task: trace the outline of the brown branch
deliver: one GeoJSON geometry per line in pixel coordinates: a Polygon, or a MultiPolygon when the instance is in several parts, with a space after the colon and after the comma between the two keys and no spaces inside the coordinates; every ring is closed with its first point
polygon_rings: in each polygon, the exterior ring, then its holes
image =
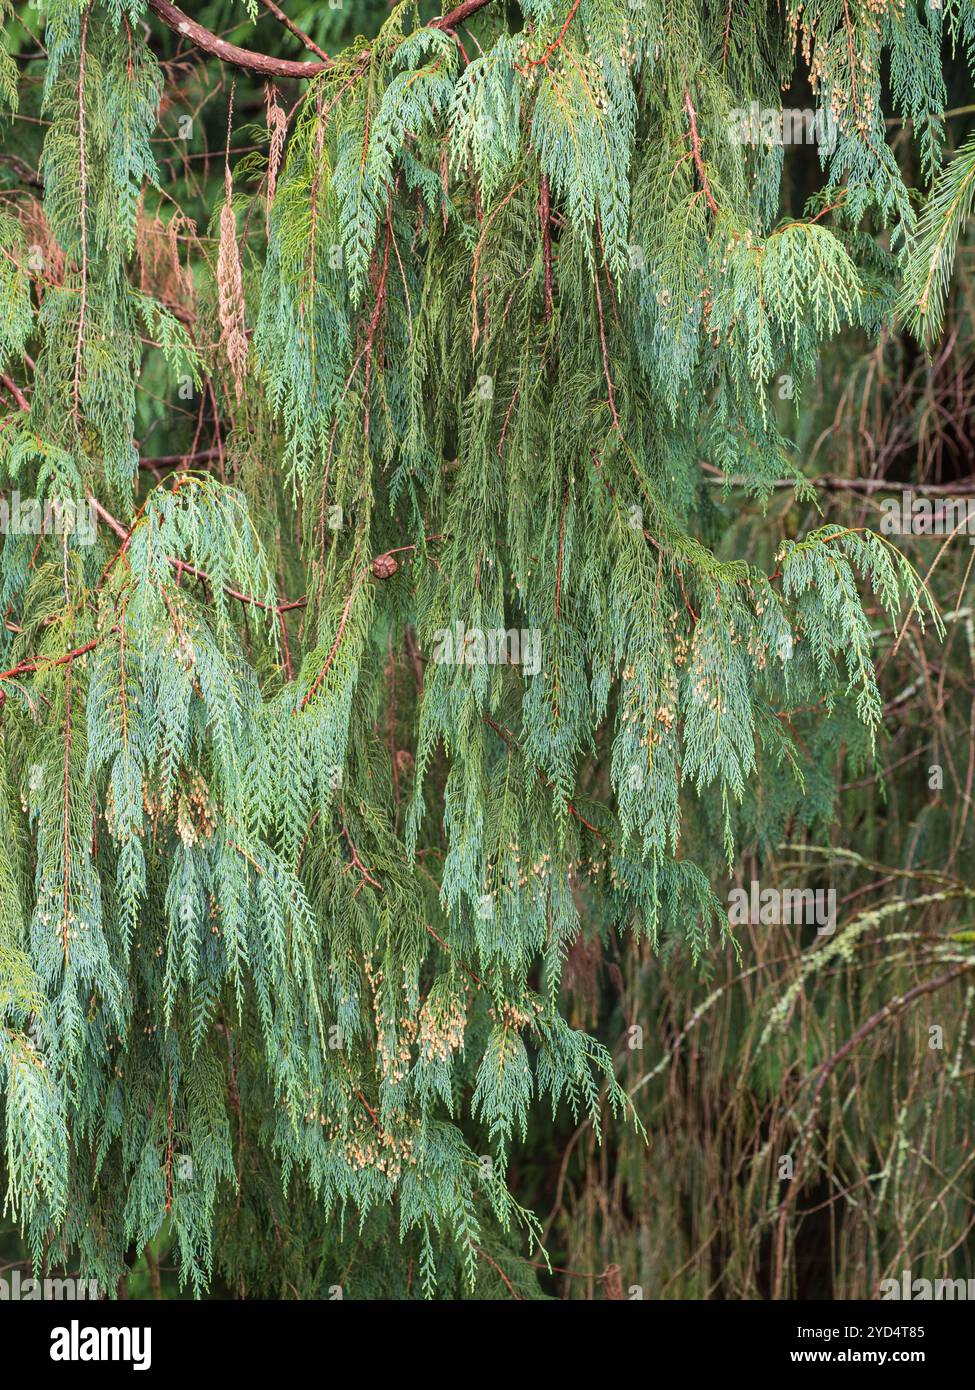
{"type": "Polygon", "coordinates": [[[37,188],[44,189],[44,183],[38,171],[34,170],[22,159],[18,156],[10,153],[0,153],[0,164],[5,164],[13,168],[21,182],[37,188]]]}
{"type": "Polygon", "coordinates": [[[698,620],[698,616],[692,606],[688,598],[684,584],[682,568],[676,564],[672,567],[677,575],[685,604],[691,616],[693,622],[696,624],[698,620]]]}
{"type": "MultiPolygon", "coordinates": [[[[279,615],[286,612],[305,607],[307,603],[307,597],[286,601],[277,605],[268,603],[224,584],[223,591],[227,596],[239,601],[279,615]]],[[[123,540],[122,549],[113,557],[113,561],[124,552],[131,538],[132,530],[128,530],[94,498],[89,498],[96,514],[123,540]]],[[[176,569],[179,576],[185,573],[207,584],[212,584],[208,572],[172,556],[166,556],[168,563],[176,569]]]]}
{"type": "MultiPolygon", "coordinates": [[[[373,561],[369,561],[354,572],[351,587],[341,614],[335,638],[324,663],[299,705],[299,710],[303,710],[315,696],[331,666],[342,640],[355,598],[364,579],[372,572],[373,561]]],[[[393,548],[386,552],[384,557],[406,552],[412,552],[418,549],[417,545],[411,544],[393,548]]],[[[299,600],[290,605],[282,605],[280,611],[286,611],[287,607],[298,607],[306,601],[299,600]]],[[[441,539],[439,535],[424,537],[427,541],[441,539]]],[[[353,558],[355,562],[358,552],[358,544],[353,558]]]]}
{"type": "Polygon", "coordinates": [[[147,456],[140,459],[140,467],[149,470],[168,467],[183,467],[196,463],[200,463],[218,460],[221,456],[221,450],[215,447],[206,449],[192,451],[182,454],[147,456]]]}
{"type": "Polygon", "coordinates": [[[264,8],[276,18],[307,48],[314,53],[328,65],[331,61],[330,56],[296,25],[273,0],[261,0],[264,8]]]}
{"type": "Polygon", "coordinates": [[[527,61],[526,67],[531,68],[542,65],[547,65],[548,59],[561,45],[579,7],[580,0],[574,0],[566,19],[563,24],[560,31],[555,40],[550,43],[540,58],[527,61]]]}
{"type": "Polygon", "coordinates": [[[522,1301],[509,1278],[496,1260],[478,1245],[472,1241],[472,1247],[478,1255],[482,1258],[493,1268],[508,1290],[515,1301],[522,1301]]]}
{"type": "Polygon", "coordinates": [[[732,19],[732,0],[729,0],[728,4],[722,58],[722,71],[726,66],[732,19]]]}
{"type": "Polygon", "coordinates": [[[696,120],[696,113],[691,98],[689,87],[685,87],[685,107],[689,119],[693,158],[708,204],[714,216],[718,216],[718,208],[712,193],[709,180],[701,154],[699,137],[696,120]]]}
{"type": "Polygon", "coordinates": [[[124,549],[131,537],[131,531],[126,528],[94,498],[90,496],[89,501],[98,517],[107,523],[110,527],[125,543],[124,549]]]}
{"type": "Polygon", "coordinates": [[[356,867],[361,877],[360,883],[353,894],[353,898],[368,883],[379,891],[383,891],[381,883],[372,876],[368,868],[362,861],[357,848],[352,838],[346,823],[344,808],[339,802],[339,807],[342,824],[342,834],[349,848],[350,854],[350,862],[348,867],[356,867]]]}
{"type": "Polygon", "coordinates": [[[557,573],[555,600],[555,618],[557,623],[559,619],[563,569],[563,552],[565,528],[565,519],[570,493],[570,486],[567,486],[561,514],[558,548],[557,573]]]}
{"type": "Polygon", "coordinates": [[[64,771],[64,795],[63,872],[64,876],[62,909],[63,917],[63,946],[65,970],[67,972],[69,948],[69,905],[70,897],[69,886],[70,864],[70,753],[71,731],[71,676],[73,661],[68,661],[65,684],[66,708],[64,771]]]}
{"type": "Polygon", "coordinates": [[[938,977],[922,982],[885,1004],[865,1021],[838,1050],[831,1055],[818,1069],[819,1077],[815,1089],[815,1096],[819,1094],[828,1077],[845,1058],[873,1031],[918,998],[941,989],[975,967],[975,959],[957,963],[938,977]]]}
{"type": "MultiPolygon", "coordinates": [[[[919,482],[902,483],[882,477],[874,478],[853,478],[839,477],[833,474],[824,474],[819,476],[776,479],[769,485],[776,489],[791,489],[803,483],[828,491],[848,491],[869,493],[886,492],[894,494],[909,490],[918,495],[965,495],[975,493],[975,478],[971,478],[934,484],[919,482]]],[[[717,483],[734,487],[744,487],[754,480],[744,475],[726,474],[715,465],[702,461],[700,466],[717,483]]]]}
{"type": "Polygon", "coordinates": [[[345,603],[340,619],[336,636],[323,666],[310,687],[301,701],[299,708],[303,710],[315,695],[329,669],[341,643],[346,624],[358,589],[362,574],[361,570],[353,583],[345,603]]]}
{"type": "Polygon", "coordinates": [[[597,268],[595,272],[594,280],[597,304],[600,342],[601,346],[604,375],[606,381],[608,393],[608,401],[615,431],[620,431],[621,427],[615,400],[614,386],[610,371],[601,294],[599,284],[599,273],[597,268]]]}
{"type": "MultiPolygon", "coordinates": [[[[803,1079],[803,1084],[818,1076],[811,1101],[814,1108],[827,1081],[839,1064],[869,1035],[920,997],[940,990],[975,967],[975,959],[955,964],[941,975],[918,984],[901,995],[890,1000],[868,1018],[851,1036],[847,1041],[812,1073],[803,1079]]],[[[803,1182],[805,1154],[809,1147],[809,1131],[788,1189],[779,1208],[779,1219],[776,1238],[775,1278],[772,1296],[774,1300],[780,1300],[785,1272],[785,1243],[788,1214],[803,1182]]]]}
{"type": "Polygon", "coordinates": [[[543,240],[544,288],[544,316],[547,323],[551,319],[553,299],[552,264],[550,187],[547,175],[543,174],[540,183],[539,216],[542,228],[543,240]]]}
{"type": "Polygon", "coordinates": [[[0,373],[0,383],[13,399],[18,407],[19,411],[29,411],[30,407],[29,402],[21,389],[11,377],[4,373],[0,373]]]}
{"type": "MultiPolygon", "coordinates": [[[[511,731],[500,725],[487,715],[482,715],[483,721],[506,743],[518,751],[523,753],[523,749],[511,731]]],[[[571,802],[566,802],[566,809],[576,820],[608,846],[613,848],[613,842],[596,827],[583,817],[571,802]]],[[[544,786],[551,790],[556,790],[556,784],[550,781],[540,769],[536,767],[537,776],[544,786]]]]}
{"type": "Polygon", "coordinates": [[[389,207],[387,206],[385,243],[374,309],[369,322],[365,347],[364,418],[363,423],[364,445],[368,452],[371,411],[370,389],[373,355],[376,332],[379,325],[385,299],[392,227],[389,207]]]}
{"type": "MultiPolygon", "coordinates": [[[[253,596],[237,590],[228,585],[223,585],[223,592],[229,597],[267,612],[282,613],[305,607],[308,599],[304,597],[275,605],[265,602],[253,596]]],[[[185,573],[212,587],[212,580],[206,571],[172,557],[167,557],[168,562],[180,573],[185,573]]]]}
{"type": "MultiPolygon", "coordinates": [[[[164,25],[204,52],[234,66],[272,78],[308,80],[333,67],[335,60],[328,58],[315,62],[304,62],[277,58],[227,42],[188,16],[169,0],[148,0],[148,7],[164,25]]],[[[430,26],[447,32],[462,23],[488,4],[490,0],[466,0],[447,15],[433,20],[430,26]]],[[[269,9],[280,14],[277,7],[268,5],[269,9]]],[[[368,56],[369,49],[365,49],[362,56],[368,56]]]]}
{"type": "Polygon", "coordinates": [[[75,423],[79,421],[82,359],[86,323],[88,283],[87,221],[88,214],[87,197],[86,111],[85,103],[86,63],[87,53],[86,44],[88,21],[91,8],[89,3],[82,20],[79,47],[78,116],[80,232],[81,275],[78,328],[75,351],[73,381],[73,412],[75,423]]]}
{"type": "MultiPolygon", "coordinates": [[[[56,666],[68,663],[92,650],[99,643],[100,639],[96,638],[57,658],[39,657],[27,659],[12,668],[0,673],[0,683],[15,678],[19,675],[35,672],[43,664],[48,664],[56,666]]],[[[6,700],[6,693],[0,689],[0,708],[6,700]]]]}
{"type": "Polygon", "coordinates": [[[172,1169],[174,1120],[172,1086],[172,1079],[170,1074],[168,1086],[168,1135],[166,1165],[166,1186],[165,1209],[168,1214],[172,1208],[172,1183],[171,1179],[172,1169]]]}
{"type": "Polygon", "coordinates": [[[278,615],[283,649],[285,673],[287,682],[290,683],[293,679],[293,668],[292,663],[286,623],[283,615],[279,608],[278,615]]]}
{"type": "Polygon", "coordinates": [[[301,61],[276,58],[237,46],[224,40],[188,16],[169,0],[148,0],[148,7],[168,28],[204,52],[234,66],[270,77],[308,80],[334,65],[331,60],[306,63],[301,61]]]}
{"type": "MultiPolygon", "coordinates": [[[[449,956],[456,961],[459,966],[479,988],[487,988],[484,982],[473,971],[454,956],[451,947],[434,929],[424,922],[423,924],[426,930],[440,945],[449,956]]],[[[432,881],[436,883],[435,879],[430,875],[432,881]]]]}

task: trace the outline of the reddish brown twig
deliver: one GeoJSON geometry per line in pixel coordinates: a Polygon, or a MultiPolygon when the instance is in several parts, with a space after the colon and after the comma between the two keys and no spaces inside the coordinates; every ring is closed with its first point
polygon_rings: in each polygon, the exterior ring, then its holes
{"type": "Polygon", "coordinates": [[[555,40],[550,43],[539,59],[528,60],[525,67],[530,68],[547,64],[549,58],[561,45],[580,4],[580,0],[574,0],[571,8],[555,40]]]}
{"type": "Polygon", "coordinates": [[[563,563],[563,552],[565,528],[565,518],[571,489],[567,486],[561,513],[558,552],[555,603],[555,618],[558,623],[560,611],[563,563]]]}
{"type": "Polygon", "coordinates": [[[353,603],[364,571],[360,571],[353,584],[341,613],[337,633],[323,666],[301,701],[299,708],[303,711],[316,693],[329,669],[339,648],[353,603]]]}
{"type": "Polygon", "coordinates": [[[544,317],[546,322],[551,319],[553,301],[552,286],[552,270],[550,185],[547,175],[543,174],[540,181],[539,214],[542,231],[544,277],[544,317]]]}
{"type": "Polygon", "coordinates": [[[64,788],[63,877],[63,945],[65,970],[68,964],[69,916],[70,851],[69,834],[70,777],[71,703],[71,683],[72,661],[68,661],[66,676],[66,714],[64,770],[64,788]]]}
{"type": "Polygon", "coordinates": [[[707,172],[702,158],[696,120],[696,113],[691,98],[689,87],[685,87],[685,108],[689,118],[691,142],[694,161],[708,205],[716,218],[719,211],[713,196],[707,172]]]}
{"type": "MultiPolygon", "coordinates": [[[[431,927],[427,923],[423,923],[425,929],[441,946],[452,959],[456,959],[449,944],[431,927]]],[[[468,967],[458,960],[459,967],[471,978],[478,987],[483,988],[487,987],[481,979],[468,967]]]]}
{"type": "Polygon", "coordinates": [[[166,1186],[165,1209],[168,1214],[172,1210],[172,1183],[171,1179],[172,1169],[174,1116],[172,1090],[172,1079],[170,1074],[168,1086],[168,1132],[166,1166],[166,1186]]]}
{"type": "MultiPolygon", "coordinates": [[[[517,1301],[522,1301],[520,1296],[516,1291],[512,1283],[499,1264],[485,1251],[479,1246],[472,1242],[473,1249],[482,1258],[494,1269],[512,1296],[517,1301]]],[[[577,5],[580,0],[576,0],[577,5]]]]}
{"type": "Polygon", "coordinates": [[[344,807],[339,802],[339,809],[342,822],[342,834],[349,848],[351,859],[348,867],[355,867],[361,875],[361,880],[352,896],[356,896],[367,883],[382,892],[382,885],[372,875],[367,867],[362,861],[355,844],[348,829],[345,818],[344,807]]]}
{"type": "Polygon", "coordinates": [[[79,305],[79,316],[75,349],[72,393],[74,418],[77,424],[80,412],[81,366],[87,309],[88,275],[87,231],[87,168],[85,88],[87,64],[87,30],[91,4],[89,4],[82,17],[79,45],[78,112],[78,125],[80,229],[81,279],[79,305]]]}
{"type": "MultiPolygon", "coordinates": [[[[52,666],[57,666],[71,662],[90,651],[97,645],[101,639],[95,638],[67,653],[55,658],[41,657],[30,658],[7,670],[0,673],[0,682],[14,679],[19,675],[35,672],[40,666],[48,664],[52,666]]],[[[0,708],[6,700],[6,693],[0,689],[0,708]]]]}
{"type": "MultiPolygon", "coordinates": [[[[568,811],[577,821],[608,846],[612,846],[612,841],[586,819],[582,815],[570,801],[565,807],[568,811]]],[[[484,722],[490,727],[509,745],[521,751],[521,747],[513,734],[488,716],[483,715],[484,722]]],[[[536,769],[539,780],[550,790],[555,790],[555,785],[542,773],[541,769],[536,769]]]]}
{"type": "MultiPolygon", "coordinates": [[[[229,597],[241,602],[278,615],[305,607],[307,603],[306,597],[285,601],[279,604],[271,604],[227,585],[223,585],[223,592],[229,597]]],[[[129,530],[94,498],[89,498],[96,513],[123,541],[123,545],[110,562],[102,576],[103,580],[115,562],[126,550],[139,518],[139,513],[129,530]]],[[[204,570],[172,556],[167,556],[167,561],[177,572],[178,577],[184,573],[212,586],[209,574],[204,570]]]]}
{"type": "Polygon", "coordinates": [[[6,373],[0,373],[0,383],[8,393],[12,396],[20,411],[29,411],[30,407],[29,402],[20,387],[6,373]]]}
{"type": "Polygon", "coordinates": [[[325,64],[330,65],[332,60],[328,54],[323,50],[289,18],[281,8],[272,0],[261,0],[263,7],[290,31],[303,45],[318,56],[325,64]]]}
{"type": "Polygon", "coordinates": [[[604,321],[602,299],[599,284],[599,275],[597,268],[594,281],[596,293],[600,339],[604,372],[608,393],[608,399],[613,422],[613,429],[620,431],[620,422],[616,406],[614,387],[610,371],[604,321]]]}

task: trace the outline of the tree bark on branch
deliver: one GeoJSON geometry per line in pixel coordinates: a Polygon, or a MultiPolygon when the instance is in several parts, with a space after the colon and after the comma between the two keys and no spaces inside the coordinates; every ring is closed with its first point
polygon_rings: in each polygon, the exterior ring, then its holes
{"type": "MultiPolygon", "coordinates": [[[[332,58],[313,63],[277,58],[227,42],[188,16],[169,0],[148,0],[148,7],[167,27],[203,51],[237,67],[271,78],[307,80],[330,68],[334,64],[332,58]]],[[[465,0],[448,14],[431,21],[431,27],[449,32],[488,4],[491,0],[465,0]]]]}

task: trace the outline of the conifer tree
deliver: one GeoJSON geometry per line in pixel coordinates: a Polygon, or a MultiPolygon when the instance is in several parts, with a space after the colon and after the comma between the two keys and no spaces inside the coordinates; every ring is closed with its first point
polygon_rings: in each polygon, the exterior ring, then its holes
{"type": "Polygon", "coordinates": [[[168,1232],[183,1283],[202,1295],[218,1280],[241,1295],[531,1295],[547,1258],[538,1215],[519,1201],[508,1174],[529,1132],[559,1113],[647,1141],[608,1044],[572,1022],[563,1002],[563,966],[581,931],[703,970],[731,930],[716,886],[749,847],[778,844],[796,817],[814,833],[831,822],[835,749],[858,771],[872,769],[885,715],[877,675],[889,628],[942,631],[929,591],[901,548],[875,529],[825,522],[779,542],[764,511],[784,479],[805,504],[818,495],[798,443],[804,390],[841,334],[876,339],[896,322],[934,341],[975,192],[972,142],[945,160],[946,67],[975,55],[975,12],[968,0],[791,0],[779,10],[748,0],[467,0],[439,18],[414,0],[317,13],[313,34],[258,0],[182,12],[168,0],[46,0],[42,8],[4,4],[0,471],[8,519],[0,563],[5,624],[0,635],[0,1170],[7,1208],[36,1262],[76,1267],[111,1291],[137,1256],[168,1232]],[[751,130],[751,111],[782,113],[784,88],[804,81],[826,134],[805,157],[813,185],[798,209],[782,143],[751,130]],[[717,554],[732,484],[771,538],[761,561],[717,554]],[[895,146],[888,118],[908,123],[910,150],[895,146]],[[251,20],[247,46],[220,36],[251,20]]]}

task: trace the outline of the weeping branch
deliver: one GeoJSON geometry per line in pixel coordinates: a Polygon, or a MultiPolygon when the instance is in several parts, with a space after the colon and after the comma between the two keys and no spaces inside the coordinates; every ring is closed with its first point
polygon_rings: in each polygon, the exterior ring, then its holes
{"type": "MultiPolygon", "coordinates": [[[[164,25],[202,51],[234,66],[270,78],[308,80],[333,66],[334,60],[326,56],[321,61],[307,62],[278,58],[227,42],[187,15],[169,0],[148,0],[148,7],[164,25]]],[[[490,0],[466,0],[447,15],[433,20],[430,26],[448,32],[464,22],[488,4],[490,0]]],[[[294,28],[275,4],[271,10],[294,33],[294,28]]]]}

